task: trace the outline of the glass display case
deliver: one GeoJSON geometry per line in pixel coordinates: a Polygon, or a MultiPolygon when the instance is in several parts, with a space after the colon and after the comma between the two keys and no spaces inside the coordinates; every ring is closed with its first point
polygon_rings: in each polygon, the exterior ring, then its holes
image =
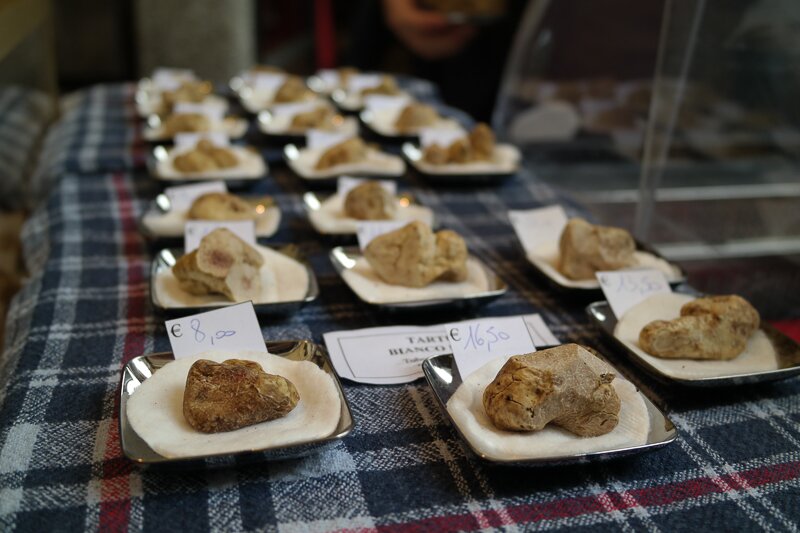
{"type": "MultiPolygon", "coordinates": [[[[794,97],[800,87],[800,32],[800,3],[789,0],[702,0],[695,2],[657,1],[658,15],[638,9],[609,10],[609,17],[595,16],[594,38],[585,38],[568,19],[587,17],[578,10],[585,2],[531,2],[507,65],[493,123],[501,138],[518,144],[538,177],[568,193],[583,203],[599,222],[624,227],[685,267],[691,284],[701,291],[742,294],[752,300],[767,319],[800,318],[800,109],[794,97]],[[654,26],[653,39],[643,38],[642,25],[654,26]],[[558,63],[569,55],[574,65],[558,63]],[[581,62],[581,57],[593,57],[592,63],[581,62]]],[[[612,1],[620,7],[634,2],[612,1]]]]}

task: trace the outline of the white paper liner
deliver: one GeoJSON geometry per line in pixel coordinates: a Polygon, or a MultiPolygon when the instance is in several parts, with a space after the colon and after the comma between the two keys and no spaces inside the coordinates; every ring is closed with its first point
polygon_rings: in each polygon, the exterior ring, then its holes
{"type": "MultiPolygon", "coordinates": [[[[259,116],[258,125],[260,131],[267,135],[296,135],[300,136],[305,135],[307,129],[291,129],[290,127],[293,116],[285,115],[278,116],[270,115],[267,117],[259,116]]],[[[358,125],[357,120],[353,117],[345,117],[340,127],[334,131],[346,132],[356,136],[358,132],[358,125]]]]}
{"type": "Polygon", "coordinates": [[[777,353],[764,332],[760,329],[751,336],[744,352],[734,359],[725,361],[712,360],[668,359],[653,356],[641,349],[638,344],[639,334],[643,327],[654,320],[671,320],[680,316],[680,307],[696,297],[677,293],[654,295],[627,311],[615,328],[614,335],[639,357],[663,374],[674,378],[687,380],[707,378],[728,377],[744,374],[776,370],[778,366],[777,353]]]}
{"type": "MultiPolygon", "coordinates": [[[[585,280],[572,280],[563,275],[557,268],[559,261],[559,252],[557,242],[542,245],[532,252],[526,252],[526,257],[546,275],[562,286],[572,288],[590,289],[601,288],[596,278],[585,280]]],[[[681,279],[680,270],[675,266],[666,261],[648,252],[640,251],[634,251],[636,263],[632,268],[653,268],[664,273],[668,282],[673,282],[681,279]]]]}
{"type": "MultiPolygon", "coordinates": [[[[386,137],[395,137],[413,135],[421,128],[416,128],[406,131],[398,131],[395,125],[397,119],[405,106],[401,106],[397,108],[381,109],[371,109],[362,116],[366,124],[377,133],[386,137]]],[[[441,117],[431,125],[424,126],[424,128],[443,129],[462,129],[460,125],[456,120],[441,117]]]]}
{"type": "Polygon", "coordinates": [[[405,162],[399,157],[381,152],[370,147],[367,151],[365,160],[358,162],[339,165],[322,170],[316,170],[314,167],[325,149],[311,149],[307,148],[298,150],[297,158],[287,158],[287,163],[291,169],[301,177],[308,180],[332,178],[341,175],[360,175],[401,176],[405,171],[405,162]]]}
{"type": "MultiPolygon", "coordinates": [[[[324,234],[355,234],[357,230],[357,224],[361,221],[346,216],[344,212],[344,198],[336,194],[321,202],[319,209],[310,211],[309,216],[310,222],[317,232],[324,234]]],[[[429,208],[415,204],[405,205],[398,199],[398,206],[396,214],[393,220],[411,221],[418,220],[429,226],[433,225],[433,213],[429,208]]]]}
{"type": "MultiPolygon", "coordinates": [[[[231,117],[227,117],[221,122],[212,123],[209,131],[223,133],[232,139],[237,139],[242,137],[246,133],[248,124],[246,119],[231,117]]],[[[164,141],[169,140],[173,137],[166,133],[162,125],[155,128],[146,125],[142,134],[143,138],[147,141],[164,141]]]]}
{"type": "MultiPolygon", "coordinates": [[[[285,255],[260,245],[254,246],[261,254],[264,259],[264,264],[259,271],[262,287],[261,294],[253,300],[253,304],[288,302],[302,301],[308,293],[309,281],[308,271],[304,265],[285,255]]],[[[216,306],[236,304],[222,295],[196,295],[190,294],[182,289],[170,268],[167,268],[157,274],[154,284],[155,298],[163,307],[168,309],[201,306],[216,306]]]]}
{"type": "Polygon", "coordinates": [[[372,268],[365,258],[359,257],[352,268],[342,271],[342,277],[348,285],[363,301],[373,304],[381,304],[435,300],[460,299],[474,297],[487,292],[489,288],[489,281],[486,273],[480,262],[470,256],[467,260],[468,278],[462,282],[456,282],[436,281],[425,287],[417,288],[389,284],[382,280],[372,268]]]}
{"type": "MultiPolygon", "coordinates": [[[[154,114],[160,114],[165,111],[162,101],[162,93],[154,90],[150,91],[146,91],[137,92],[135,99],[137,113],[139,117],[144,118],[154,114]]],[[[209,95],[198,104],[221,108],[225,113],[229,107],[227,99],[217,95],[209,95]]]]}
{"type": "Polygon", "coordinates": [[[508,174],[517,172],[521,156],[519,151],[515,146],[507,144],[497,144],[491,161],[482,161],[458,164],[433,165],[424,161],[421,156],[422,152],[420,149],[420,159],[411,160],[411,164],[417,169],[423,173],[431,175],[465,175],[508,174]]]}
{"type": "Polygon", "coordinates": [[[237,146],[230,146],[226,148],[235,154],[239,162],[235,167],[199,172],[181,172],[174,167],[174,160],[178,156],[194,148],[184,150],[170,149],[166,159],[157,160],[155,167],[155,176],[161,180],[176,181],[222,180],[253,179],[259,179],[267,173],[267,167],[261,154],[248,148],[237,146]]]}
{"type": "Polygon", "coordinates": [[[335,431],[339,421],[341,408],[339,396],[333,378],[310,361],[294,361],[265,353],[209,351],[192,358],[179,359],[167,364],[142,383],[127,400],[126,415],[133,430],[156,452],[167,458],[190,457],[230,453],[310,442],[327,437],[335,431]],[[231,431],[208,434],[197,431],[187,423],[183,414],[183,400],[186,378],[192,363],[201,358],[219,362],[233,358],[255,361],[268,373],[283,376],[294,384],[300,396],[297,406],[284,417],[231,431]]]}
{"type": "MultiPolygon", "coordinates": [[[[153,205],[142,219],[142,225],[155,237],[180,237],[184,235],[184,227],[187,220],[187,211],[171,210],[165,213],[153,205]]],[[[277,207],[269,207],[255,219],[255,233],[257,237],[270,237],[277,231],[281,218],[281,210],[277,207]]]]}
{"type": "Polygon", "coordinates": [[[491,459],[508,461],[567,456],[638,446],[646,443],[649,430],[649,414],[643,399],[634,386],[618,374],[612,382],[621,402],[618,426],[606,435],[595,437],[580,437],[556,426],[549,425],[539,431],[517,432],[498,430],[485,413],[482,400],[485,387],[493,381],[508,358],[501,357],[488,363],[469,376],[456,391],[447,403],[447,410],[461,432],[475,450],[491,459]]]}

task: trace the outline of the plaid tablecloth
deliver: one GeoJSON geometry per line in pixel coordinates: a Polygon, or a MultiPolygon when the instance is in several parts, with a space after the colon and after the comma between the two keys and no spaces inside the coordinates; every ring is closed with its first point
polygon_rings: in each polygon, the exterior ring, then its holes
{"type": "MultiPolygon", "coordinates": [[[[551,291],[533,273],[518,248],[505,212],[563,201],[527,171],[495,188],[436,189],[414,179],[407,183],[423,204],[433,208],[442,224],[464,234],[472,251],[486,261],[511,287],[507,294],[478,312],[483,316],[539,312],[561,340],[588,343],[602,351],[654,401],[668,410],[679,430],[679,440],[659,451],[604,463],[531,469],[491,466],[470,455],[445,419],[424,381],[398,386],[344,385],[357,425],[352,433],[329,450],[302,459],[244,464],[239,461],[214,469],[140,468],[122,457],[118,432],[118,383],[122,366],[133,357],[170,348],[162,321],[149,304],[149,266],[154,254],[137,230],[137,219],[160,188],[141,167],[144,152],[133,115],[130,86],[102,86],[81,94],[54,134],[45,162],[59,179],[47,202],[32,215],[23,235],[31,277],[13,303],[7,326],[7,344],[0,366],[0,529],[5,531],[94,530],[211,530],[328,531],[595,529],[618,530],[798,530],[800,504],[800,380],[731,389],[694,391],[661,385],[645,377],[613,350],[587,321],[583,303],[551,291]]],[[[264,336],[270,339],[310,339],[321,343],[324,331],[403,323],[431,323],[470,317],[463,313],[399,317],[378,313],[360,303],[339,278],[326,257],[330,244],[319,239],[304,217],[300,200],[304,185],[275,164],[270,178],[256,187],[275,196],[285,216],[273,242],[297,242],[310,259],[321,286],[321,298],[285,319],[261,319],[264,336]]]]}

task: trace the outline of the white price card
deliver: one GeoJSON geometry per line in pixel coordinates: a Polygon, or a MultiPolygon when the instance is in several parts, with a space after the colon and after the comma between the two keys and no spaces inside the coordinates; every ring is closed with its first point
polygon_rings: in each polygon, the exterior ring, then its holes
{"type": "Polygon", "coordinates": [[[201,183],[170,187],[165,188],[164,192],[170,202],[171,209],[177,211],[186,211],[197,198],[205,194],[217,192],[226,193],[227,189],[225,182],[221,181],[210,181],[201,183]]]}
{"type": "Polygon", "coordinates": [[[153,72],[151,79],[154,85],[160,90],[164,91],[177,89],[183,82],[195,80],[196,77],[192,70],[187,69],[163,68],[156,68],[153,72]]]}
{"type": "Polygon", "coordinates": [[[306,133],[306,147],[310,149],[325,149],[345,141],[355,136],[353,132],[343,131],[328,131],[316,129],[309,129],[306,133]]]}
{"type": "Polygon", "coordinates": [[[382,95],[376,94],[374,95],[368,95],[364,97],[364,103],[366,108],[373,111],[384,110],[399,110],[410,103],[410,98],[406,95],[402,95],[398,96],[394,95],[382,95]]]}
{"type": "Polygon", "coordinates": [[[207,117],[210,122],[219,122],[223,119],[225,111],[225,105],[211,102],[203,103],[177,102],[173,109],[173,114],[194,114],[203,115],[207,117]]]}
{"type": "Polygon", "coordinates": [[[357,221],[357,237],[360,249],[364,250],[373,239],[381,235],[385,234],[403,227],[409,223],[409,221],[386,220],[388,221],[357,221]]]}
{"type": "Polygon", "coordinates": [[[251,82],[254,89],[268,93],[274,93],[287,81],[287,75],[282,73],[257,73],[251,76],[251,82]]]}
{"type": "Polygon", "coordinates": [[[206,140],[218,147],[226,147],[230,146],[230,138],[223,132],[206,132],[202,133],[177,133],[173,139],[175,148],[179,150],[190,149],[194,148],[200,140],[206,140]]]}
{"type": "Polygon", "coordinates": [[[654,294],[665,293],[670,293],[671,289],[663,272],[655,269],[634,269],[630,270],[608,271],[597,272],[596,276],[607,300],[617,318],[621,318],[628,310],[654,294]]]}
{"type": "Polygon", "coordinates": [[[561,206],[555,205],[542,208],[528,210],[508,211],[509,219],[525,251],[529,253],[534,252],[544,244],[558,242],[561,234],[568,221],[567,214],[561,206]]]}
{"type": "Polygon", "coordinates": [[[347,90],[353,93],[357,93],[369,88],[377,87],[381,83],[382,77],[380,74],[353,74],[347,78],[347,90]]]}
{"type": "Polygon", "coordinates": [[[444,148],[448,147],[458,140],[467,137],[466,132],[460,128],[420,128],[419,133],[420,143],[423,148],[436,144],[444,148]]]}
{"type": "MultiPolygon", "coordinates": [[[[341,197],[345,197],[349,191],[361,184],[370,180],[362,178],[357,178],[349,176],[340,176],[337,181],[337,195],[341,197]]],[[[374,180],[391,195],[396,195],[397,186],[396,182],[391,180],[374,180]]]]}
{"type": "Polygon", "coordinates": [[[248,244],[252,246],[256,245],[255,230],[255,224],[253,220],[235,221],[218,221],[196,220],[187,220],[185,225],[184,234],[184,243],[185,253],[189,253],[199,247],[201,239],[213,231],[219,228],[226,228],[248,244]]]}
{"type": "Polygon", "coordinates": [[[320,101],[308,101],[304,102],[299,102],[275,104],[270,107],[270,113],[275,117],[284,117],[291,118],[298,114],[314,111],[320,105],[320,101]]]}
{"type": "Polygon", "coordinates": [[[449,339],[442,325],[425,327],[415,326],[395,326],[324,333],[323,337],[334,367],[340,377],[361,383],[376,384],[387,384],[408,383],[423,376],[421,365],[422,361],[432,356],[450,353],[451,347],[449,339]]]}
{"type": "Polygon", "coordinates": [[[558,338],[556,338],[544,321],[540,314],[530,314],[522,316],[525,322],[534,344],[537,347],[552,346],[556,346],[561,344],[558,338]]]}
{"type": "Polygon", "coordinates": [[[340,76],[338,71],[334,69],[322,69],[317,72],[317,75],[323,83],[327,88],[333,88],[338,86],[340,82],[340,76]]]}
{"type": "Polygon", "coordinates": [[[236,352],[248,351],[267,352],[264,339],[252,303],[248,301],[214,310],[164,322],[175,359],[191,357],[210,350],[222,350],[236,352]]]}
{"type": "Polygon", "coordinates": [[[530,353],[536,350],[534,340],[526,322],[522,316],[491,317],[445,324],[445,328],[450,339],[454,357],[462,380],[490,361],[502,356],[510,356],[530,353]]]}

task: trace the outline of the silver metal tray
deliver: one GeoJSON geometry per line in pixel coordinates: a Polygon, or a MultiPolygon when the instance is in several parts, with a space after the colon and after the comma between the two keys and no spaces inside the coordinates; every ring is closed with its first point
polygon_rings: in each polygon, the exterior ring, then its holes
{"type": "MultiPolygon", "coordinates": [[[[331,194],[319,194],[310,191],[303,194],[303,206],[307,215],[320,209],[322,203],[333,195],[331,194]]],[[[350,232],[346,231],[334,232],[323,231],[318,228],[309,217],[309,222],[317,233],[328,236],[343,238],[356,238],[356,232],[350,232]]],[[[396,195],[399,200],[406,206],[411,205],[421,206],[414,196],[408,193],[401,193],[396,195]]],[[[432,227],[436,227],[435,222],[432,227]]]]}
{"type": "MultiPolygon", "coordinates": [[[[165,193],[160,193],[156,197],[148,206],[139,219],[139,228],[144,237],[149,240],[165,239],[166,240],[182,240],[184,236],[184,229],[180,227],[180,231],[167,233],[163,232],[156,232],[147,227],[145,223],[145,218],[153,214],[166,215],[170,213],[172,209],[169,199],[165,193]]],[[[278,208],[278,223],[275,229],[272,233],[262,233],[256,232],[256,238],[268,238],[274,235],[277,231],[280,225],[281,212],[274,198],[268,195],[261,195],[257,196],[239,196],[244,200],[250,203],[254,203],[258,200],[265,209],[278,208]]]]}
{"type": "MultiPolygon", "coordinates": [[[[171,179],[162,177],[157,171],[157,162],[168,159],[169,155],[169,148],[163,145],[158,145],[149,153],[146,159],[146,164],[149,174],[155,179],[167,185],[178,185],[201,182],[214,181],[223,181],[231,188],[239,188],[266,178],[269,174],[269,166],[265,160],[263,172],[257,173],[244,173],[240,175],[222,176],[202,176],[198,175],[188,176],[182,179],[171,179]]],[[[250,149],[252,152],[256,149],[250,149]]]]}
{"type": "Polygon", "coordinates": [[[450,353],[425,359],[422,364],[424,375],[445,416],[453,426],[469,449],[477,456],[486,461],[496,464],[523,466],[548,466],[560,464],[579,463],[611,459],[653,450],[666,446],[676,439],[677,431],[672,421],[653,404],[646,396],[642,394],[650,419],[650,430],[645,444],[634,446],[573,455],[521,460],[516,459],[506,461],[487,457],[474,449],[451,417],[446,407],[448,401],[462,383],[454,358],[450,353]]]}
{"type": "MultiPolygon", "coordinates": [[[[315,300],[319,294],[319,285],[311,267],[300,254],[296,246],[291,245],[280,247],[271,246],[267,247],[298,261],[304,265],[308,274],[309,284],[306,295],[303,299],[295,301],[268,303],[253,303],[256,313],[268,315],[279,315],[290,314],[298,310],[304,304],[315,300]]],[[[192,314],[219,308],[230,303],[226,302],[215,305],[208,305],[177,307],[166,307],[160,301],[155,289],[155,280],[158,274],[167,269],[171,269],[175,263],[184,253],[182,249],[168,248],[160,251],[152,261],[150,276],[150,291],[152,305],[159,311],[170,314],[192,314]]]]}
{"type": "MultiPolygon", "coordinates": [[[[508,286],[503,280],[479,259],[474,256],[470,255],[471,258],[479,262],[485,273],[489,282],[489,291],[465,297],[405,302],[389,302],[381,303],[363,302],[385,310],[399,311],[420,310],[473,308],[483,305],[507,292],[508,286]]],[[[357,259],[361,258],[363,254],[357,246],[339,246],[330,251],[329,257],[337,273],[344,279],[343,272],[353,267],[357,259]]],[[[358,294],[353,291],[359,298],[358,294]]]]}
{"type": "Polygon", "coordinates": [[[504,145],[504,147],[512,148],[517,151],[518,160],[516,166],[512,169],[503,168],[479,170],[464,169],[464,171],[448,172],[434,172],[421,168],[419,163],[422,159],[423,153],[419,146],[411,142],[407,142],[402,144],[402,154],[416,172],[427,180],[445,185],[474,185],[478,184],[487,185],[498,184],[515,175],[519,170],[519,151],[511,145],[504,145]]]}
{"type": "Polygon", "coordinates": [[[662,372],[648,363],[614,335],[617,319],[607,302],[602,301],[589,304],[586,309],[588,315],[595,323],[632,361],[640,366],[650,374],[663,381],[694,387],[713,387],[739,385],[780,380],[800,375],[800,345],[767,323],[761,323],[761,328],[767,336],[775,349],[779,365],[778,369],[727,376],[698,378],[694,379],[676,378],[662,372]]]}
{"type": "Polygon", "coordinates": [[[134,358],[123,368],[120,383],[119,421],[121,446],[124,454],[130,460],[143,464],[185,463],[195,461],[203,461],[206,466],[222,466],[230,463],[231,457],[248,456],[256,460],[278,460],[304,456],[320,450],[345,437],[354,428],[354,423],[348,401],[343,392],[340,381],[333,370],[327,353],[323,347],[308,341],[266,341],[266,345],[269,352],[273,355],[296,361],[311,361],[332,377],[340,399],[341,408],[339,422],[334,432],[326,437],[288,446],[269,447],[261,449],[246,450],[232,454],[210,455],[175,459],[165,457],[153,451],[130,426],[126,414],[127,400],[139,386],[165,365],[174,360],[173,354],[169,352],[156,353],[134,358]]]}

